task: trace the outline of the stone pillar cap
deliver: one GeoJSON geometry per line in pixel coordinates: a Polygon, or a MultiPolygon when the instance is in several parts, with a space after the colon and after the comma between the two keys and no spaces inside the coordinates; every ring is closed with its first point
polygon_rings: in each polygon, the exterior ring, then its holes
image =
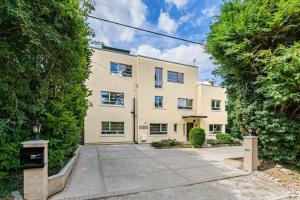
{"type": "Polygon", "coordinates": [[[47,144],[50,142],[47,140],[29,140],[31,141],[27,141],[20,143],[23,145],[27,145],[32,144],[30,145],[38,144],[36,145],[41,144],[47,144]]]}
{"type": "Polygon", "coordinates": [[[245,139],[251,139],[254,138],[252,139],[259,138],[258,136],[244,136],[245,139]]]}

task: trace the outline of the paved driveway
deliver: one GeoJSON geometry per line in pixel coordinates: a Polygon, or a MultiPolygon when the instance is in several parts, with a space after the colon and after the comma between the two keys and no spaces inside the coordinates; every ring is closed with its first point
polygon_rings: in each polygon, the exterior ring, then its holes
{"type": "Polygon", "coordinates": [[[78,162],[64,191],[51,198],[54,199],[90,199],[94,198],[131,199],[269,199],[284,195],[288,192],[275,187],[261,181],[252,176],[249,176],[241,170],[228,166],[223,163],[224,158],[239,157],[243,155],[243,151],[242,147],[235,147],[192,149],[154,149],[148,145],[101,145],[97,146],[86,146],[82,147],[80,156],[78,162]],[[256,198],[258,197],[264,196],[267,198],[256,198]]]}

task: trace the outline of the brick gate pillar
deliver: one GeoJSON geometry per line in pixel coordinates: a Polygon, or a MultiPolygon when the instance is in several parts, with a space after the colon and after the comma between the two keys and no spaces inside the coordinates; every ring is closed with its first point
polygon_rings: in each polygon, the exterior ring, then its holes
{"type": "Polygon", "coordinates": [[[258,162],[258,137],[256,136],[245,136],[244,139],[244,170],[247,172],[252,172],[257,170],[258,162]]]}

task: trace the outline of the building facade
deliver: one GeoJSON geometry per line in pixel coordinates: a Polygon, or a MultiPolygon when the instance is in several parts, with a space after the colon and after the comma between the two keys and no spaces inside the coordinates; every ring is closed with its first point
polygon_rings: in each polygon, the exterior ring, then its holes
{"type": "Polygon", "coordinates": [[[195,126],[199,126],[205,129],[207,139],[214,139],[217,132],[225,132],[225,128],[227,123],[226,100],[225,90],[220,87],[198,84],[198,67],[141,56],[131,55],[128,51],[106,47],[100,49],[95,49],[92,58],[92,66],[90,76],[86,83],[92,94],[88,100],[93,104],[88,110],[85,120],[84,139],[84,144],[126,142],[147,143],[164,139],[175,139],[183,142],[188,141],[188,134],[190,129],[195,126]]]}

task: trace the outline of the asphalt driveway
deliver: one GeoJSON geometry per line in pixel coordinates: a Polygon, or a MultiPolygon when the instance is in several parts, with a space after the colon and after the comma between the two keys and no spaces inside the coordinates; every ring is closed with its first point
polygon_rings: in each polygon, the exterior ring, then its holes
{"type": "Polygon", "coordinates": [[[86,146],[82,147],[79,159],[64,191],[51,198],[56,200],[61,199],[97,199],[101,198],[124,199],[270,199],[282,196],[287,195],[288,191],[281,189],[250,176],[241,170],[228,166],[222,162],[226,158],[239,157],[243,155],[243,151],[242,147],[228,147],[193,149],[155,149],[148,145],[99,145],[97,146],[86,146]]]}

